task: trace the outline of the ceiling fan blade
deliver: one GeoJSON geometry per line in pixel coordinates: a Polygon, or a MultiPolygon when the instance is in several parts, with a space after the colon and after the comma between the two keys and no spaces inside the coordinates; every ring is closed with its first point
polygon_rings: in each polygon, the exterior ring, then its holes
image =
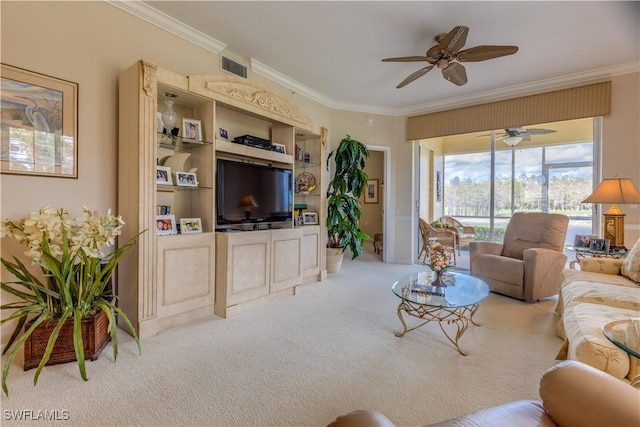
{"type": "Polygon", "coordinates": [[[426,61],[428,57],[424,56],[406,56],[404,57],[400,57],[388,58],[382,59],[382,62],[411,62],[426,61]]]}
{"type": "Polygon", "coordinates": [[[403,87],[417,79],[425,74],[429,71],[435,66],[431,65],[426,67],[425,67],[415,72],[410,75],[399,84],[395,87],[399,89],[403,87]]]}
{"type": "Polygon", "coordinates": [[[455,26],[451,31],[441,38],[437,37],[436,39],[438,42],[438,49],[447,53],[451,53],[459,50],[463,47],[466,42],[467,35],[469,30],[467,26],[455,26]]]}
{"type": "Polygon", "coordinates": [[[532,135],[540,135],[545,134],[554,133],[557,131],[553,130],[537,128],[529,128],[531,129],[526,129],[526,132],[532,135]]]}
{"type": "Polygon", "coordinates": [[[460,51],[457,56],[457,60],[463,62],[477,62],[508,55],[515,54],[518,50],[518,46],[504,46],[482,45],[460,51]]]}
{"type": "Polygon", "coordinates": [[[521,139],[524,141],[531,141],[531,134],[527,133],[523,133],[523,134],[518,135],[523,138],[521,139]]]}
{"type": "Polygon", "coordinates": [[[459,86],[462,86],[467,83],[467,78],[466,71],[463,65],[455,62],[442,69],[442,73],[444,78],[449,81],[459,86]]]}

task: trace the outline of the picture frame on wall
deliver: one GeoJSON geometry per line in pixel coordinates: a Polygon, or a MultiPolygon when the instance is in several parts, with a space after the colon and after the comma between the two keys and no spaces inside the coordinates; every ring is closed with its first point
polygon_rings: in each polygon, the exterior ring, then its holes
{"type": "Polygon", "coordinates": [[[0,155],[0,173],[7,174],[43,176],[47,177],[78,178],[78,84],[73,82],[4,64],[2,64],[0,82],[0,103],[2,111],[1,120],[3,128],[0,155]]]}
{"type": "Polygon", "coordinates": [[[369,179],[366,186],[364,196],[364,204],[377,204],[379,201],[379,179],[369,179]]]}
{"type": "Polygon", "coordinates": [[[193,141],[202,142],[202,129],[201,122],[202,121],[188,118],[183,118],[182,123],[183,121],[183,139],[186,139],[188,141],[193,141]]]}
{"type": "Polygon", "coordinates": [[[156,184],[161,185],[173,185],[172,179],[171,168],[169,167],[156,165],[156,184]]]}
{"type": "Polygon", "coordinates": [[[303,215],[303,224],[306,225],[316,225],[319,223],[318,218],[318,214],[315,212],[303,212],[302,217],[303,215]]]}
{"type": "Polygon", "coordinates": [[[176,185],[180,186],[197,187],[198,183],[195,173],[185,172],[176,172],[176,185]]]}
{"type": "Polygon", "coordinates": [[[180,228],[181,234],[202,233],[202,227],[201,218],[180,218],[180,228]]]}
{"type": "Polygon", "coordinates": [[[156,235],[170,235],[177,234],[177,230],[176,223],[174,215],[156,215],[156,235]]]}

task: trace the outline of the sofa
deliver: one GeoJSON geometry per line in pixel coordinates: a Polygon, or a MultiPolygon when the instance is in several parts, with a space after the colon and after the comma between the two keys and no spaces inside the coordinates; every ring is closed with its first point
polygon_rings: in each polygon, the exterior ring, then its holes
{"type": "MultiPolygon", "coordinates": [[[[547,370],[541,378],[539,392],[541,400],[520,400],[482,409],[471,414],[430,425],[433,427],[456,427],[471,426],[475,427],[508,426],[526,427],[530,426],[591,427],[612,426],[621,427],[640,426],[640,390],[633,387],[601,371],[580,362],[570,360],[561,362],[547,370]]],[[[337,418],[327,427],[381,427],[394,426],[393,422],[381,413],[369,410],[358,410],[337,418]]]]}
{"type": "Polygon", "coordinates": [[[602,327],[610,321],[640,318],[640,240],[634,246],[625,259],[603,258],[584,258],[574,263],[571,268],[563,270],[563,276],[556,311],[560,316],[555,333],[564,340],[556,358],[560,360],[569,359],[577,360],[606,372],[622,380],[630,381],[640,373],[640,360],[628,354],[608,340],[602,332],[602,327]]]}

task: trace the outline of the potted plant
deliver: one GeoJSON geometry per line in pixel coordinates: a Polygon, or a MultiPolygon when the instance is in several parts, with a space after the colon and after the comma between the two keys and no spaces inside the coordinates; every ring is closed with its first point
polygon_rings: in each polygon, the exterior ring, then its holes
{"type": "MultiPolygon", "coordinates": [[[[1,289],[15,297],[14,301],[1,305],[0,309],[9,310],[11,314],[2,320],[0,324],[15,321],[16,325],[3,353],[11,350],[3,368],[2,385],[4,393],[8,395],[7,381],[8,373],[19,348],[25,345],[25,370],[32,339],[44,330],[46,346],[40,357],[34,377],[34,386],[43,368],[48,362],[59,363],[76,360],[83,380],[87,380],[85,361],[88,341],[94,342],[87,338],[91,328],[86,326],[88,319],[97,319],[92,325],[102,324],[104,338],[95,337],[103,345],[97,352],[111,339],[114,361],[117,357],[117,335],[116,314],[124,321],[141,351],[139,340],[132,325],[126,316],[116,305],[110,285],[113,272],[123,255],[135,245],[138,234],[106,256],[102,249],[113,245],[124,224],[121,216],[113,216],[109,211],[106,216],[83,207],[83,219],[71,216],[66,209],[55,209],[45,206],[37,212],[16,221],[7,220],[0,223],[0,236],[13,238],[27,248],[25,254],[42,274],[36,274],[15,256],[12,261],[1,258],[2,264],[15,280],[1,282],[1,289]]],[[[89,354],[90,359],[96,359],[98,354],[89,354]]]]}
{"type": "Polygon", "coordinates": [[[360,229],[359,222],[361,215],[361,203],[360,199],[366,187],[368,177],[364,171],[365,159],[369,157],[369,151],[364,144],[346,135],[335,150],[330,153],[327,160],[327,167],[331,158],[335,153],[335,173],[328,185],[327,194],[327,216],[326,223],[328,235],[327,254],[327,269],[329,273],[336,273],[340,271],[344,252],[348,246],[351,251],[353,260],[362,253],[362,242],[370,237],[360,229]]]}

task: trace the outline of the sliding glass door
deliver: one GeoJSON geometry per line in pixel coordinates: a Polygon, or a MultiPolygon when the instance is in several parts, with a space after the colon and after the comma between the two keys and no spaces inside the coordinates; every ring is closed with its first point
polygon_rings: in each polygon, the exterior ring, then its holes
{"type": "Polygon", "coordinates": [[[553,123],[534,127],[548,129],[548,135],[533,135],[513,145],[507,145],[501,136],[501,131],[452,137],[447,147],[448,138],[443,139],[444,186],[443,203],[443,215],[453,215],[466,225],[476,226],[477,240],[502,241],[505,228],[514,212],[552,212],[566,214],[570,219],[570,229],[567,235],[567,243],[571,244],[574,234],[590,234],[592,230],[591,215],[591,206],[580,203],[593,191],[594,160],[593,121],[589,119],[580,121],[553,123]]]}

